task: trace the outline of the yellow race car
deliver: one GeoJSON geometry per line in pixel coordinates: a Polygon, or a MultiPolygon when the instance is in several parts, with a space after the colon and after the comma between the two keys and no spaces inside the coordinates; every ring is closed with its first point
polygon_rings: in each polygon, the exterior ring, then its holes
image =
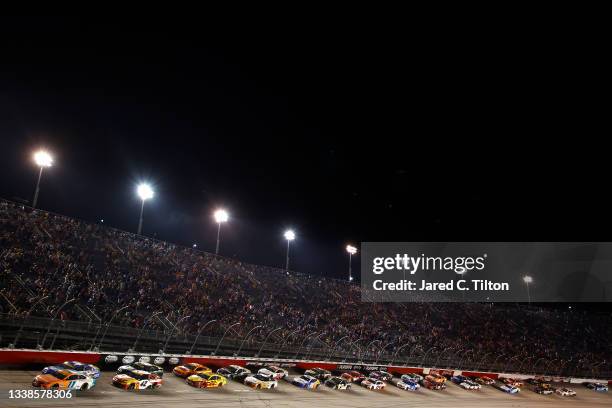
{"type": "Polygon", "coordinates": [[[184,378],[188,377],[192,375],[208,374],[212,374],[212,370],[206,366],[196,363],[189,363],[182,365],[178,366],[173,369],[173,373],[178,376],[184,378]]]}
{"type": "Polygon", "coordinates": [[[140,370],[129,370],[124,373],[114,376],[112,380],[112,384],[117,387],[128,390],[152,389],[161,387],[163,380],[158,375],[140,370]]]}
{"type": "Polygon", "coordinates": [[[195,374],[190,376],[186,378],[186,383],[194,387],[199,388],[212,388],[221,387],[227,384],[227,379],[219,374],[203,374],[195,375],[195,374]]]}

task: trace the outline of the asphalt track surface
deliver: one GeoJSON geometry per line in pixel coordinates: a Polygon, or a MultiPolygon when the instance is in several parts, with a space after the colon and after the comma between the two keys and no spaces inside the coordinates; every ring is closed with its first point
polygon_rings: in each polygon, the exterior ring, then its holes
{"type": "Polygon", "coordinates": [[[315,391],[300,389],[285,381],[279,381],[279,388],[271,390],[253,390],[242,384],[230,380],[224,388],[212,389],[196,389],[187,385],[183,380],[170,373],[164,374],[164,384],[160,389],[149,391],[126,391],[113,387],[110,382],[114,373],[104,371],[93,390],[81,392],[69,399],[54,400],[44,399],[35,400],[9,399],[9,390],[32,390],[31,381],[40,371],[0,370],[0,407],[127,407],[131,408],[168,407],[178,408],[199,407],[221,407],[225,408],[240,407],[268,408],[285,407],[332,407],[336,408],[377,407],[383,408],[408,407],[446,408],[453,407],[505,407],[509,408],[534,407],[612,407],[612,395],[592,391],[581,385],[571,385],[577,393],[577,397],[562,397],[555,394],[547,396],[536,394],[527,384],[517,395],[509,395],[490,386],[484,386],[481,390],[473,391],[464,390],[449,382],[447,390],[434,391],[422,388],[415,392],[401,390],[389,384],[384,391],[371,391],[357,385],[346,391],[333,390],[323,387],[315,391]]]}

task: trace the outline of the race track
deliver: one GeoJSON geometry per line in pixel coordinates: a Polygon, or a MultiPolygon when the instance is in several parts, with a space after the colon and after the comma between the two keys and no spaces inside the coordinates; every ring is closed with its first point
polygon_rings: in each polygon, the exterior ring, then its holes
{"type": "Polygon", "coordinates": [[[375,407],[385,408],[404,407],[506,407],[510,408],[531,407],[612,407],[612,395],[592,391],[580,385],[571,385],[578,395],[572,398],[555,395],[545,396],[535,394],[527,385],[518,395],[509,395],[489,386],[477,391],[466,391],[451,383],[446,390],[436,391],[421,389],[416,392],[404,391],[391,386],[382,391],[370,391],[356,385],[349,391],[332,390],[324,387],[315,391],[302,390],[284,381],[280,381],[278,389],[259,391],[253,390],[239,383],[231,381],[222,389],[195,389],[185,384],[183,380],[170,373],[164,374],[164,384],[160,389],[151,391],[124,391],[113,387],[110,383],[113,373],[108,371],[103,373],[94,389],[79,393],[71,399],[55,400],[42,399],[36,400],[9,399],[9,390],[32,389],[31,382],[33,378],[40,371],[0,370],[0,407],[120,407],[171,407],[175,408],[200,407],[260,407],[264,408],[287,407],[332,407],[336,408],[375,407]]]}

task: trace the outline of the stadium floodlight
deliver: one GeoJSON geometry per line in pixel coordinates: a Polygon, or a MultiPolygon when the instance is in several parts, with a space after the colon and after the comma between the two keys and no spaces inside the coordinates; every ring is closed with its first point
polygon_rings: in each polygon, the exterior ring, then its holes
{"type": "Polygon", "coordinates": [[[349,265],[348,278],[349,282],[353,281],[352,272],[352,255],[356,254],[357,252],[357,248],[351,245],[347,245],[346,248],[347,253],[348,251],[349,257],[349,265]]]}
{"type": "Polygon", "coordinates": [[[137,188],[137,193],[141,200],[142,201],[139,221],[137,235],[141,235],[142,230],[143,218],[144,204],[146,200],[153,198],[154,192],[150,185],[145,183],[140,183],[137,188]]]}
{"type": "Polygon", "coordinates": [[[47,152],[43,150],[39,150],[34,155],[34,161],[40,168],[38,180],[36,185],[34,197],[32,203],[32,207],[36,208],[37,204],[41,180],[42,176],[44,167],[51,167],[53,163],[53,159],[51,155],[47,152]]]}
{"type": "Polygon", "coordinates": [[[284,236],[284,237],[287,241],[286,261],[286,265],[285,269],[288,274],[289,268],[289,261],[290,243],[296,238],[294,230],[289,229],[285,231],[284,236]]]}
{"type": "Polygon", "coordinates": [[[217,254],[218,256],[220,244],[220,232],[221,224],[227,222],[229,218],[229,215],[226,210],[222,209],[217,209],[214,213],[214,218],[218,225],[218,229],[215,254],[217,254]]]}
{"type": "Polygon", "coordinates": [[[523,280],[526,285],[527,292],[528,296],[528,300],[529,306],[531,302],[530,295],[529,284],[533,282],[533,278],[530,276],[525,276],[524,275],[523,280]]]}

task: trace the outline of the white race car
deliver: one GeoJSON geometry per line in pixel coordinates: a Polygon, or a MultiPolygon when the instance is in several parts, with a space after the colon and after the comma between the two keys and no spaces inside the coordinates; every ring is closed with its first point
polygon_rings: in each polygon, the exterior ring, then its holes
{"type": "Polygon", "coordinates": [[[286,378],[288,374],[287,370],[281,368],[276,366],[270,365],[272,366],[267,366],[259,370],[258,373],[261,373],[265,375],[269,375],[271,374],[275,380],[280,380],[286,378]]]}
{"type": "Polygon", "coordinates": [[[385,388],[385,382],[382,381],[374,378],[369,377],[367,378],[361,382],[361,385],[371,390],[381,390],[385,388]]]}
{"type": "Polygon", "coordinates": [[[567,388],[557,388],[554,392],[562,396],[576,396],[576,392],[574,390],[567,388]]]}
{"type": "Polygon", "coordinates": [[[259,389],[270,389],[278,387],[278,382],[274,378],[272,374],[265,374],[265,371],[269,371],[261,368],[257,374],[251,375],[244,380],[244,384],[252,388],[259,389]],[[263,373],[261,371],[265,370],[263,373]]]}

